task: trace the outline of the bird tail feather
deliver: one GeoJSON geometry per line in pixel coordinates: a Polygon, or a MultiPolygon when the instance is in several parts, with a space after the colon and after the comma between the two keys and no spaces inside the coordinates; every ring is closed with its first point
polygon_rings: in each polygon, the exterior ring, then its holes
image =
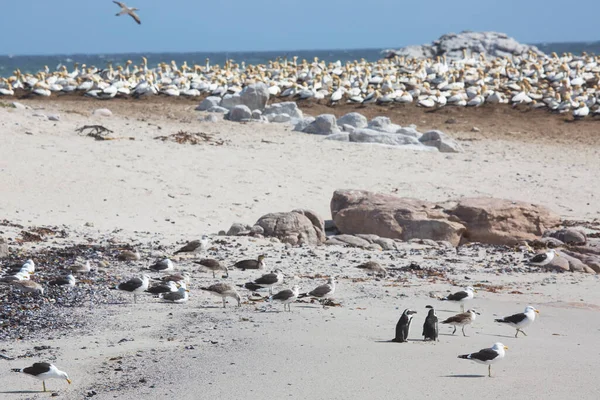
{"type": "Polygon", "coordinates": [[[461,359],[470,359],[470,354],[465,354],[467,355],[459,355],[458,358],[461,359]]]}
{"type": "Polygon", "coordinates": [[[22,372],[22,369],[17,368],[13,368],[12,370],[11,368],[11,372],[22,372]]]}
{"type": "Polygon", "coordinates": [[[495,322],[503,323],[506,322],[504,319],[495,319],[495,322]]]}

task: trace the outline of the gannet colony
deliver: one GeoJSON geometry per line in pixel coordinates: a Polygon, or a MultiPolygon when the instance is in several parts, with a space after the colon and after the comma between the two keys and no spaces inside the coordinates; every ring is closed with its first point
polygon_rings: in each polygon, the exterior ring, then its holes
{"type": "MultiPolygon", "coordinates": [[[[294,57],[278,58],[265,64],[250,65],[229,60],[223,65],[213,65],[208,58],[203,65],[171,62],[161,62],[154,66],[148,64],[147,58],[142,57],[138,65],[129,59],[124,65],[113,65],[109,62],[104,68],[75,63],[71,69],[62,64],[54,72],[47,67],[36,73],[23,73],[17,68],[10,77],[0,78],[0,96],[31,95],[46,97],[69,93],[75,93],[100,99],[128,96],[138,97],[155,95],[196,97],[217,96],[234,96],[250,84],[264,83],[272,97],[294,100],[319,100],[332,105],[344,103],[406,104],[414,103],[423,108],[458,107],[477,107],[487,104],[523,105],[563,113],[572,113],[575,119],[599,114],[600,56],[588,54],[557,54],[545,55],[534,47],[518,45],[514,54],[503,51],[487,52],[490,40],[487,36],[470,47],[481,51],[468,50],[463,43],[460,53],[436,41],[438,47],[424,46],[416,51],[414,46],[398,51],[388,51],[387,56],[376,62],[369,62],[363,59],[350,62],[326,62],[316,57],[311,61],[294,57]]],[[[450,38],[455,41],[463,36],[455,35],[450,38]]],[[[507,40],[504,35],[497,40],[507,40]]]]}

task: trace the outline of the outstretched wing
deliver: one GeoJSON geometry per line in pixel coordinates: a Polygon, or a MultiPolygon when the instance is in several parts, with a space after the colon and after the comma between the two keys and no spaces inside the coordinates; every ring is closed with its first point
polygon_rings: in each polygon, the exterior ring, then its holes
{"type": "Polygon", "coordinates": [[[113,4],[114,3],[121,7],[121,8],[125,8],[125,5],[122,3],[118,1],[115,1],[113,0],[113,4]]]}
{"type": "Polygon", "coordinates": [[[136,13],[132,11],[133,12],[129,12],[129,15],[139,24],[141,24],[141,22],[139,18],[136,13]]]}

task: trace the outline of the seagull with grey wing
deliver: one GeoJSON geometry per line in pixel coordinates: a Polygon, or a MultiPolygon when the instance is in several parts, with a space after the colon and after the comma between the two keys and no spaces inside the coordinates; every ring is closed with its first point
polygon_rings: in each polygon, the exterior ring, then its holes
{"type": "Polygon", "coordinates": [[[121,6],[121,11],[115,15],[118,16],[129,14],[138,24],[141,24],[141,20],[135,12],[140,10],[134,7],[130,8],[128,6],[121,2],[117,1],[113,1],[113,3],[117,4],[120,8],[121,6]]]}

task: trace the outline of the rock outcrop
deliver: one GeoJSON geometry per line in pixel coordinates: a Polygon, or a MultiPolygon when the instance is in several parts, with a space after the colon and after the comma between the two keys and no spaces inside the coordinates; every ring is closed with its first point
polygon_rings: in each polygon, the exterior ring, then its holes
{"type": "Polygon", "coordinates": [[[256,222],[255,226],[259,226],[263,228],[263,235],[266,237],[277,237],[281,242],[293,245],[305,244],[310,245],[317,245],[321,244],[325,241],[324,224],[323,219],[318,217],[316,213],[306,210],[297,210],[290,212],[269,213],[263,216],[256,222]]]}

